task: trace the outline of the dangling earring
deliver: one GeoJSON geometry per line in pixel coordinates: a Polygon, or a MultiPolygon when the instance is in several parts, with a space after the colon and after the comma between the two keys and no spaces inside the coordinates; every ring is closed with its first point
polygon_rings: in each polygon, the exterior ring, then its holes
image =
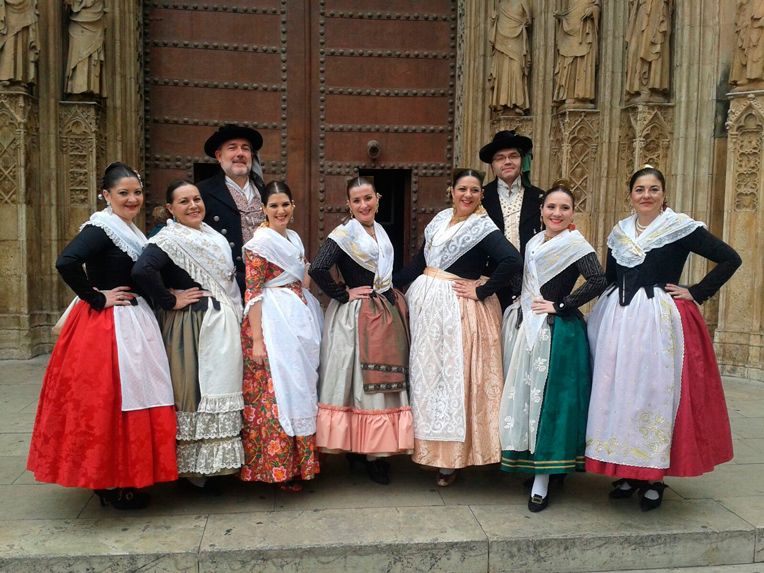
{"type": "Polygon", "coordinates": [[[348,214],[349,219],[355,219],[354,214],[352,211],[352,210],[349,205],[347,206],[348,214]]]}
{"type": "Polygon", "coordinates": [[[289,222],[292,223],[294,222],[294,216],[293,214],[290,218],[289,222]]]}
{"type": "Polygon", "coordinates": [[[664,199],[661,206],[661,212],[663,212],[668,208],[668,204],[666,199],[664,197],[664,199]]]}

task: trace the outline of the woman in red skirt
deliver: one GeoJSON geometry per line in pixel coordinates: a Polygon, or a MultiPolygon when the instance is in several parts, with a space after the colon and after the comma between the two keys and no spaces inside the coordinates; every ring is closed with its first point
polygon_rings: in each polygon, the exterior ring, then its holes
{"type": "Polygon", "coordinates": [[[96,490],[102,504],[125,510],[143,507],[148,503],[148,494],[136,490],[155,483],[177,479],[175,444],[176,427],[173,396],[167,359],[156,320],[150,308],[133,286],[130,276],[132,267],[146,243],[146,237],[133,223],[144,201],[142,183],[136,171],[122,163],[113,163],[106,169],[103,180],[103,196],[107,203],[106,209],[93,214],[59,256],[56,266],[63,279],[78,296],[70,307],[44,377],[32,438],[27,466],[38,481],[96,490]]]}
{"type": "Polygon", "coordinates": [[[588,322],[588,334],[593,360],[593,381],[587,429],[586,470],[619,478],[609,496],[615,499],[631,497],[638,490],[642,510],[656,509],[661,503],[665,476],[697,476],[732,458],[732,441],[722,385],[710,337],[697,305],[708,299],[731,277],[742,261],[731,247],[705,230],[705,225],[667,207],[664,174],[648,165],[633,174],[628,191],[634,214],[620,221],[610,234],[606,275],[612,286],[594,307],[588,322]],[[692,251],[718,264],[700,282],[687,288],[677,285],[687,258],[692,251]]]}

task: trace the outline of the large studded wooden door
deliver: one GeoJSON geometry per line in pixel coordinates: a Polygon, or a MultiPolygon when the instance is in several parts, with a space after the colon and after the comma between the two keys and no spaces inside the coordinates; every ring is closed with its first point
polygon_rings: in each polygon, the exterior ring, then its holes
{"type": "Polygon", "coordinates": [[[385,211],[399,215],[392,225],[409,255],[421,240],[422,229],[436,211],[444,206],[445,189],[452,161],[456,47],[456,1],[446,0],[200,0],[182,2],[156,0],[144,2],[144,37],[146,166],[151,203],[161,203],[165,185],[172,179],[209,173],[213,161],[203,156],[202,147],[207,136],[223,123],[234,122],[254,127],[264,135],[261,157],[267,179],[286,179],[294,192],[297,205],[295,228],[301,233],[311,254],[345,214],[345,181],[363,171],[392,188],[380,188],[384,201],[395,201],[395,207],[385,211]]]}

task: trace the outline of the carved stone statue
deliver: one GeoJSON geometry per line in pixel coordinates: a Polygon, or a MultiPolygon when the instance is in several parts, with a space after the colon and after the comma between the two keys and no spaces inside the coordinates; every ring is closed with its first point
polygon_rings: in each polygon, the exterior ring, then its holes
{"type": "Polygon", "coordinates": [[[651,92],[667,92],[669,88],[670,66],[670,45],[672,0],[630,0],[628,26],[626,38],[627,47],[626,62],[626,93],[647,95],[651,92]]]}
{"type": "Polygon", "coordinates": [[[0,81],[6,81],[28,85],[34,84],[36,77],[36,66],[39,56],[37,0],[0,0],[0,81]]]}
{"type": "Polygon", "coordinates": [[[600,0],[568,0],[567,10],[555,12],[554,16],[557,20],[556,44],[557,60],[554,73],[555,81],[553,99],[559,102],[592,102],[595,98],[595,76],[598,45],[598,29],[600,6],[600,0]]]}
{"type": "Polygon", "coordinates": [[[531,24],[531,12],[528,0],[499,0],[492,15],[490,40],[492,48],[492,61],[489,81],[492,91],[490,107],[498,111],[509,109],[522,115],[530,106],[528,91],[528,76],[530,68],[530,52],[528,30],[531,24]]]}
{"type": "Polygon", "coordinates": [[[737,86],[760,87],[752,84],[761,84],[764,79],[764,39],[762,35],[764,31],[764,0],[737,0],[737,7],[736,24],[735,22],[737,44],[733,59],[730,75],[730,83],[737,86]]]}
{"type": "Polygon", "coordinates": [[[66,69],[66,93],[71,94],[80,94],[87,93],[97,95],[102,95],[102,72],[104,57],[104,43],[105,15],[104,0],[65,0],[70,9],[68,33],[69,37],[69,45],[66,69]]]}

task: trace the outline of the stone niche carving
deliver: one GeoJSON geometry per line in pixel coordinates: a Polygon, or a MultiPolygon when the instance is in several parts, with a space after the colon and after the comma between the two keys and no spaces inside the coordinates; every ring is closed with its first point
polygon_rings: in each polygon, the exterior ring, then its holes
{"type": "Polygon", "coordinates": [[[554,73],[554,88],[553,101],[571,104],[591,104],[596,98],[596,69],[598,46],[598,33],[600,6],[600,0],[568,0],[567,7],[563,10],[554,12],[554,16],[557,21],[556,30],[556,61],[554,73]]]}
{"type": "Polygon", "coordinates": [[[737,7],[735,28],[737,43],[733,57],[730,74],[730,84],[739,87],[744,90],[764,88],[764,40],[762,36],[764,32],[764,0],[737,0],[737,7]]]}
{"type": "Polygon", "coordinates": [[[760,203],[762,159],[762,141],[764,137],[764,111],[761,99],[750,97],[743,101],[733,100],[727,124],[729,131],[730,156],[733,162],[732,169],[732,183],[734,195],[734,202],[733,207],[736,212],[757,211],[760,203]]]}
{"type": "Polygon", "coordinates": [[[6,82],[30,86],[36,82],[37,65],[39,54],[37,0],[0,0],[0,82],[6,82]]]}
{"type": "Polygon", "coordinates": [[[91,94],[99,97],[103,94],[102,75],[104,56],[105,9],[103,0],[65,0],[70,10],[68,30],[69,44],[66,68],[66,94],[91,94]]]}
{"type": "Polygon", "coordinates": [[[491,109],[500,112],[512,112],[522,115],[530,109],[530,101],[528,91],[528,79],[531,61],[531,57],[528,31],[531,25],[532,17],[529,0],[496,0],[491,18],[490,42],[492,47],[491,68],[488,80],[491,91],[491,109]]]}
{"type": "Polygon", "coordinates": [[[552,141],[553,170],[554,178],[567,178],[571,184],[571,190],[576,198],[576,212],[583,213],[591,213],[591,200],[592,190],[595,186],[596,176],[595,166],[598,157],[599,143],[599,116],[597,111],[583,110],[579,111],[566,111],[556,115],[556,121],[553,122],[552,141]]]}
{"type": "Polygon", "coordinates": [[[663,99],[670,89],[670,67],[671,59],[670,46],[672,7],[672,0],[630,0],[628,26],[625,40],[627,45],[626,58],[626,80],[625,89],[627,93],[642,100],[652,100],[658,93],[658,99],[663,99]]]}

